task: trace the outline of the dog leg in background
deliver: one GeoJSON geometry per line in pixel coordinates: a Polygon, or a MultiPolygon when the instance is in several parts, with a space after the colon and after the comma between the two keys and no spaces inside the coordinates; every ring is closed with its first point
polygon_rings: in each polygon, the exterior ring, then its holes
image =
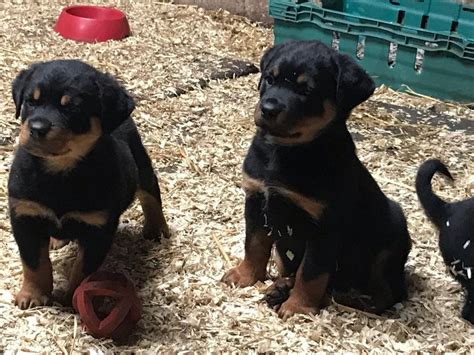
{"type": "Polygon", "coordinates": [[[245,244],[245,256],[243,261],[237,266],[228,271],[224,276],[222,281],[228,284],[233,284],[242,287],[250,286],[254,284],[258,281],[262,281],[266,279],[266,269],[270,256],[273,243],[273,239],[269,236],[267,231],[263,227],[265,223],[262,214],[261,207],[264,200],[264,196],[261,192],[247,196],[245,204],[246,235],[245,244]]]}
{"type": "Polygon", "coordinates": [[[145,220],[143,234],[146,239],[154,239],[159,240],[162,235],[165,238],[169,238],[170,232],[163,213],[161,195],[158,180],[153,169],[152,163],[141,141],[138,132],[134,126],[133,131],[129,137],[128,142],[130,148],[138,169],[139,181],[139,189],[137,193],[144,214],[145,220]]]}
{"type": "Polygon", "coordinates": [[[97,270],[102,265],[113,242],[113,236],[101,229],[90,226],[84,226],[84,237],[79,240],[79,250],[70,275],[68,288],[64,302],[68,305],[70,303],[75,290],[84,279],[85,278],[97,270]]]}

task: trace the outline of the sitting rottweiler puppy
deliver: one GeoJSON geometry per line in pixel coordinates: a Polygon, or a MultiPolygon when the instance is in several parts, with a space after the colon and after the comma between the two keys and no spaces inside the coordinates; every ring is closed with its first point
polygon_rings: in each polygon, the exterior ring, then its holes
{"type": "Polygon", "coordinates": [[[417,174],[416,183],[416,188],[418,197],[427,215],[439,231],[439,245],[443,259],[449,270],[458,282],[460,282],[467,292],[466,301],[462,311],[462,317],[470,322],[474,324],[474,198],[467,199],[459,202],[447,203],[437,196],[432,190],[431,181],[435,173],[439,172],[451,180],[453,179],[446,166],[439,160],[433,159],[425,162],[421,165],[417,174]]]}
{"type": "Polygon", "coordinates": [[[17,305],[23,309],[49,303],[53,287],[52,269],[48,247],[51,236],[60,241],[78,240],[79,251],[71,272],[67,294],[69,298],[84,277],[93,272],[101,265],[112,243],[121,215],[137,195],[141,203],[145,218],[144,235],[148,238],[168,237],[169,231],[163,214],[159,186],[149,157],[143,145],[136,127],[130,115],[135,106],[133,100],[115,79],[82,62],[75,60],[58,60],[35,64],[26,70],[21,71],[14,81],[12,89],[17,118],[21,116],[21,127],[18,146],[11,168],[8,185],[10,215],[13,233],[19,248],[23,267],[23,285],[15,300],[17,305]]]}
{"type": "Polygon", "coordinates": [[[327,290],[344,292],[354,289],[372,297],[367,310],[379,313],[407,297],[404,268],[411,245],[405,218],[400,207],[386,197],[356,155],[355,146],[346,125],[352,109],[367,99],[374,92],[374,83],[364,70],[349,57],[338,52],[317,41],[291,41],[273,47],[266,52],[261,60],[260,99],[255,110],[256,132],[243,165],[243,187],[246,193],[245,214],[246,225],[245,258],[238,266],[231,269],[223,278],[224,282],[244,287],[265,279],[267,265],[274,243],[280,260],[280,271],[282,275],[267,292],[266,302],[278,309],[279,315],[285,319],[295,313],[317,313],[327,300],[327,290]]]}

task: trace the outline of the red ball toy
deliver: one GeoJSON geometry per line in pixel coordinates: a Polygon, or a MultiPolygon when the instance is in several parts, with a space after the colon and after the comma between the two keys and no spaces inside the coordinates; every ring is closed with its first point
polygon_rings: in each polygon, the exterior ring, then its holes
{"type": "Polygon", "coordinates": [[[78,312],[85,327],[89,334],[95,337],[110,338],[117,340],[123,340],[129,336],[133,328],[141,317],[141,303],[136,293],[132,283],[123,274],[101,271],[93,274],[86,278],[75,291],[73,297],[73,307],[78,312]]]}

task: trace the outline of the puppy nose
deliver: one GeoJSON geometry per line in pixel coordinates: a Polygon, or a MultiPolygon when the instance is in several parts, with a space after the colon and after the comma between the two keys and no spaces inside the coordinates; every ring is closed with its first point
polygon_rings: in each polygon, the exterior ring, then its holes
{"type": "Polygon", "coordinates": [[[284,110],[285,106],[276,100],[274,99],[265,99],[261,104],[261,110],[264,117],[268,119],[275,118],[278,114],[284,110]]]}
{"type": "Polygon", "coordinates": [[[33,120],[29,120],[29,126],[30,134],[31,136],[36,138],[43,137],[49,132],[52,126],[51,122],[49,120],[43,119],[31,119],[33,120]]]}

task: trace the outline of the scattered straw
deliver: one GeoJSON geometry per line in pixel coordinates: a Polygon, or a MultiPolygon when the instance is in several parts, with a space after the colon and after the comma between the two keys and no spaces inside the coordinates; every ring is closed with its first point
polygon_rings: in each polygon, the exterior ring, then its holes
{"type": "MultiPolygon", "coordinates": [[[[0,350],[10,353],[19,351],[40,352],[148,352],[153,353],[202,352],[289,352],[302,353],[318,351],[365,352],[470,352],[474,347],[474,329],[459,318],[464,298],[459,286],[446,271],[438,249],[436,233],[420,208],[412,187],[418,165],[427,158],[438,157],[445,161],[456,178],[454,187],[437,178],[434,182],[435,190],[446,199],[457,200],[474,194],[472,179],[474,168],[472,136],[445,126],[432,126],[429,121],[409,124],[406,114],[381,106],[387,103],[437,116],[441,114],[454,122],[473,119],[472,111],[463,106],[455,106],[379,88],[373,98],[353,112],[350,129],[354,134],[360,158],[377,179],[386,194],[401,204],[407,217],[414,246],[408,262],[410,299],[390,314],[379,318],[356,312],[339,311],[333,304],[316,316],[296,316],[284,322],[260,301],[269,282],[242,289],[227,287],[219,282],[224,272],[244,254],[244,194],[238,187],[243,159],[254,132],[252,113],[257,97],[258,74],[233,80],[211,81],[205,89],[198,87],[198,78],[207,78],[223,58],[244,59],[257,64],[261,53],[272,41],[271,31],[221,11],[215,12],[154,2],[119,2],[127,12],[134,35],[122,41],[99,44],[81,44],[64,40],[50,30],[61,8],[56,1],[36,2],[16,1],[14,6],[1,2],[0,69],[0,177],[1,184],[0,221],[0,350]],[[19,122],[15,120],[10,90],[11,81],[20,69],[35,61],[63,57],[80,58],[117,76],[137,98],[137,108],[133,114],[160,179],[166,216],[173,230],[173,237],[159,244],[140,238],[143,214],[136,202],[123,216],[118,235],[104,268],[125,273],[133,280],[143,304],[142,319],[128,344],[117,344],[107,339],[96,339],[86,334],[69,308],[48,307],[22,311],[13,306],[13,298],[21,283],[21,264],[8,221],[6,183],[19,122]],[[175,98],[169,98],[170,91],[195,84],[195,90],[175,98]]],[[[56,289],[64,286],[76,246],[70,245],[52,253],[56,289]]]]}

